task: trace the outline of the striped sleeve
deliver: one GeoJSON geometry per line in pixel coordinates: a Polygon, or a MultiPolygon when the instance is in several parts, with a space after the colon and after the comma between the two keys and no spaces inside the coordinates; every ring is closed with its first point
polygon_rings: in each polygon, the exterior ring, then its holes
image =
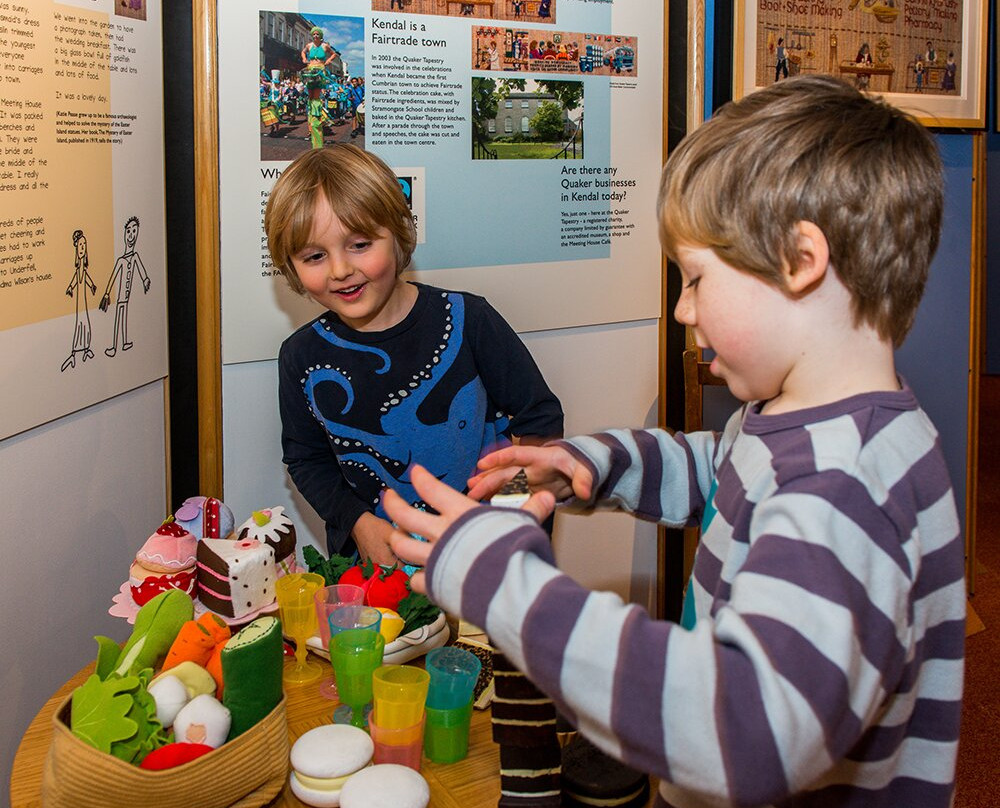
{"type": "Polygon", "coordinates": [[[593,502],[585,505],[617,507],[645,519],[676,527],[697,523],[714,475],[714,464],[720,436],[711,432],[679,433],[671,434],[663,430],[647,430],[616,430],[558,442],[590,469],[595,482],[593,502]]]}

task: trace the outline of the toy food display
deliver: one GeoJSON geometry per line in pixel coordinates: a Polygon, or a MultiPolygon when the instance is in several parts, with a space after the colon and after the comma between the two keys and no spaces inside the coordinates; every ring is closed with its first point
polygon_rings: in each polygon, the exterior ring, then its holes
{"type": "Polygon", "coordinates": [[[293,746],[290,755],[292,771],[290,778],[290,789],[303,803],[321,808],[335,807],[341,805],[341,791],[348,779],[370,765],[374,750],[374,742],[364,730],[345,724],[333,724],[318,727],[308,731],[300,736],[293,746]]]}
{"type": "MultiPolygon", "coordinates": [[[[138,766],[148,754],[173,742],[221,747],[229,738],[248,730],[273,711],[282,699],[281,675],[283,652],[279,623],[274,617],[260,617],[229,640],[221,655],[226,684],[224,704],[215,698],[216,682],[210,674],[191,660],[183,660],[154,679],[153,672],[178,644],[177,637],[192,624],[193,604],[190,596],[178,590],[170,590],[155,597],[139,610],[132,635],[123,648],[104,637],[97,637],[99,652],[94,674],[71,695],[70,730],[80,741],[138,766]]],[[[182,750],[177,754],[183,763],[194,750],[182,750]]],[[[162,769],[163,757],[158,756],[155,766],[162,769]]]]}
{"type": "Polygon", "coordinates": [[[430,791],[428,783],[420,773],[407,766],[386,763],[372,766],[354,775],[344,784],[340,797],[340,808],[427,808],[430,800],[430,791]]]}
{"type": "Polygon", "coordinates": [[[286,574],[296,571],[295,555],[296,543],[296,530],[293,522],[284,512],[284,507],[277,506],[253,512],[252,516],[236,529],[237,538],[257,540],[274,548],[275,562],[281,574],[286,574]]]}
{"type": "MultiPolygon", "coordinates": [[[[276,578],[299,569],[296,560],[296,528],[282,506],[275,506],[255,511],[235,532],[232,510],[219,500],[211,497],[191,497],[143,543],[132,562],[128,579],[113,597],[109,613],[133,622],[140,607],[162,591],[173,588],[187,592],[194,600],[196,614],[215,613],[229,626],[242,626],[260,615],[278,611],[273,587],[276,578]]],[[[218,658],[209,669],[218,674],[218,658]]]]}
{"type": "MultiPolygon", "coordinates": [[[[310,572],[321,574],[327,585],[342,584],[353,584],[361,587],[365,594],[364,604],[382,610],[385,642],[383,664],[402,664],[446,643],[450,637],[444,613],[423,595],[410,591],[408,575],[398,567],[382,567],[369,562],[358,564],[344,556],[334,555],[326,559],[314,547],[306,545],[303,549],[303,557],[310,572]]],[[[329,659],[329,650],[317,635],[308,639],[307,646],[312,652],[329,659]]]]}

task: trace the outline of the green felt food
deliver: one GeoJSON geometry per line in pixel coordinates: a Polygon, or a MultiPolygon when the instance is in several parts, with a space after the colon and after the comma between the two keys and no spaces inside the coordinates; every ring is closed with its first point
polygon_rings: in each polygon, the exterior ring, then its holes
{"type": "Polygon", "coordinates": [[[279,620],[272,616],[264,616],[252,622],[232,637],[221,652],[221,660],[224,684],[223,705],[230,710],[232,721],[229,738],[234,738],[268,715],[282,699],[283,642],[279,620]]]}
{"type": "Polygon", "coordinates": [[[106,680],[102,680],[95,674],[73,692],[71,703],[70,728],[74,735],[98,749],[130,763],[137,764],[151,751],[168,743],[172,739],[156,718],[155,703],[147,689],[151,672],[147,669],[139,674],[123,677],[113,674],[106,680]]]}
{"type": "Polygon", "coordinates": [[[99,647],[96,672],[101,679],[106,679],[113,673],[124,677],[147,668],[157,668],[161,664],[182,626],[193,618],[193,602],[190,596],[181,590],[171,589],[158,595],[146,603],[138,612],[131,637],[116,658],[113,652],[112,641],[105,637],[96,637],[99,647]]]}

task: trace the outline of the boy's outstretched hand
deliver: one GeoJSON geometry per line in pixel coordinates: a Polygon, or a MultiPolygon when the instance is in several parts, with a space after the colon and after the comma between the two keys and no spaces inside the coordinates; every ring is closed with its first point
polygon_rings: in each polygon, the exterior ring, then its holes
{"type": "Polygon", "coordinates": [[[586,500],[590,499],[593,482],[590,471],[569,452],[560,446],[531,446],[522,444],[504,448],[489,454],[480,459],[477,465],[480,471],[468,480],[469,496],[474,499],[485,500],[494,494],[521,469],[525,470],[529,485],[535,491],[542,490],[551,492],[557,501],[573,496],[586,500]]]}
{"type": "MultiPolygon", "coordinates": [[[[395,554],[409,563],[422,567],[426,565],[434,545],[453,522],[468,511],[482,503],[463,494],[440,481],[420,465],[412,467],[411,482],[422,500],[436,510],[436,514],[410,507],[394,490],[386,489],[383,495],[383,508],[399,529],[394,531],[390,543],[395,554]],[[421,541],[411,538],[410,533],[422,536],[427,541],[421,541]]],[[[553,511],[555,500],[549,492],[545,491],[533,495],[521,509],[532,513],[540,523],[553,511]]],[[[411,576],[410,583],[412,589],[422,593],[427,592],[423,571],[418,571],[411,576]]]]}

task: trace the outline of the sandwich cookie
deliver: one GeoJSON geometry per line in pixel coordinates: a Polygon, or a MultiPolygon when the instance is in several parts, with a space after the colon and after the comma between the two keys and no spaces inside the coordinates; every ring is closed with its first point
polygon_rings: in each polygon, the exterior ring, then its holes
{"type": "Polygon", "coordinates": [[[641,808],[646,805],[649,797],[649,780],[648,776],[606,755],[581,735],[577,734],[563,749],[562,760],[562,770],[563,806],[570,808],[600,806],[604,808],[641,808]]]}
{"type": "Polygon", "coordinates": [[[398,764],[376,764],[350,777],[342,789],[340,808],[427,808],[430,798],[429,785],[420,773],[409,767],[398,764]]]}
{"type": "Polygon", "coordinates": [[[360,729],[349,725],[338,724],[322,726],[308,731],[298,738],[291,750],[290,757],[292,770],[290,784],[293,793],[300,801],[318,808],[338,808],[341,804],[341,791],[349,777],[370,765],[374,750],[374,744],[369,735],[360,729]]]}

